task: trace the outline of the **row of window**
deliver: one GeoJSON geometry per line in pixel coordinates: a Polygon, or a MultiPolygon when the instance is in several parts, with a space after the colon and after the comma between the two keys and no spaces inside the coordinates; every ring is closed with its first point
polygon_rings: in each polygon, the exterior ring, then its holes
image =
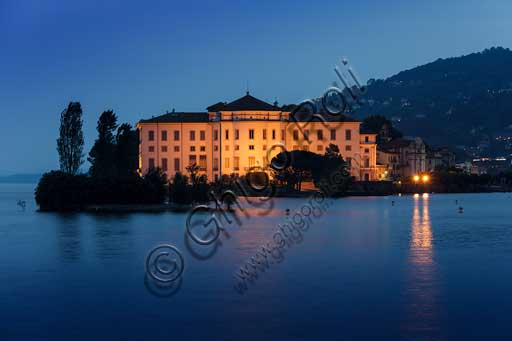
{"type": "MultiPolygon", "coordinates": [[[[345,133],[345,140],[349,141],[352,140],[352,130],[346,128],[345,133]]],[[[316,131],[317,138],[318,142],[324,140],[323,130],[320,129],[316,131]]],[[[308,140],[309,142],[310,136],[310,131],[306,129],[302,132],[304,140],[308,140]]],[[[336,130],[334,129],[330,129],[330,140],[336,140],[336,130]]],[[[293,140],[299,140],[299,130],[295,129],[294,131],[293,129],[293,140]]]]}
{"type": "MultiPolygon", "coordinates": [[[[317,145],[317,151],[324,151],[324,147],[321,145],[317,145]]],[[[352,145],[346,145],[345,148],[346,151],[352,151],[352,145]]],[[[148,149],[149,152],[155,152],[155,146],[149,146],[148,149]]],[[[161,149],[162,152],[168,152],[168,146],[162,146],[161,149]]],[[[207,151],[205,146],[200,146],[199,151],[203,152],[207,151]]],[[[180,152],[180,146],[174,146],[174,152],[180,152]]],[[[196,146],[190,146],[190,152],[196,152],[196,146]]],[[[250,150],[255,150],[255,145],[249,145],[248,148],[250,150]]],[[[229,151],[231,146],[227,145],[224,147],[225,151],[229,151]]],[[[306,145],[301,147],[304,150],[309,150],[309,146],[306,145]]],[[[238,151],[240,146],[235,144],[234,149],[236,151],[238,151]]],[[[294,150],[298,150],[300,146],[293,146],[292,149],[294,150]]],[[[263,145],[261,150],[267,150],[267,145],[263,145]]],[[[365,153],[369,153],[370,151],[367,147],[364,150],[365,153]]],[[[218,151],[218,145],[214,146],[214,151],[218,151]]]]}
{"type": "MultiPolygon", "coordinates": [[[[345,140],[350,141],[352,138],[352,130],[346,128],[345,133],[345,140]]],[[[206,130],[199,130],[199,141],[206,141],[206,130]]],[[[148,141],[155,141],[155,132],[152,130],[148,130],[148,141]]],[[[165,130],[161,130],[161,141],[168,141],[168,132],[165,130]]],[[[196,131],[192,129],[189,133],[189,141],[196,141],[196,131]]],[[[323,131],[320,129],[316,131],[318,141],[324,140],[323,131]]],[[[173,133],[175,142],[180,140],[180,130],[174,130],[173,133]]],[[[336,129],[330,129],[330,140],[336,140],[336,129]]],[[[249,139],[255,139],[255,129],[249,129],[248,134],[249,139]]],[[[293,140],[299,140],[299,130],[293,130],[293,140]]],[[[303,130],[303,136],[305,140],[309,140],[309,130],[303,130]]],[[[230,129],[224,130],[225,136],[225,140],[229,140],[230,136],[230,129]]],[[[234,133],[234,139],[238,140],[240,135],[239,130],[235,128],[234,133]]],[[[267,129],[262,129],[262,139],[267,140],[267,129]]],[[[271,129],[271,139],[276,140],[276,129],[271,129]]],[[[218,130],[213,130],[214,140],[218,140],[218,130]]],[[[285,132],[283,129],[281,132],[281,140],[284,140],[285,132]]],[[[365,142],[368,142],[368,137],[365,137],[365,142]]]]}
{"type": "MultiPolygon", "coordinates": [[[[206,171],[207,163],[207,155],[199,155],[199,163],[196,155],[189,155],[189,165],[196,164],[198,165],[201,171],[206,171]]],[[[162,158],[160,165],[161,169],[165,172],[169,171],[168,158],[162,158]]],[[[236,155],[233,159],[233,168],[236,172],[239,170],[240,158],[236,155]]],[[[255,157],[251,156],[248,159],[248,166],[249,168],[258,166],[255,157]]],[[[179,173],[180,169],[180,158],[174,158],[174,171],[179,173]]],[[[231,168],[231,158],[225,157],[223,167],[228,169],[231,168]]],[[[219,168],[219,161],[216,157],[213,160],[213,170],[218,172],[219,168]]],[[[148,167],[151,169],[155,168],[155,158],[148,158],[148,167]]],[[[263,164],[267,165],[268,161],[264,156],[263,160],[263,164]]]]}

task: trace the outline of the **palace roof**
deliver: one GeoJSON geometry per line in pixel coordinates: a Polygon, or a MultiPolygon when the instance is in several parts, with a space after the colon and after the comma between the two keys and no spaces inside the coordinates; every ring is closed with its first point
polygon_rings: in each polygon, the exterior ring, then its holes
{"type": "Polygon", "coordinates": [[[229,111],[277,111],[279,112],[283,110],[278,107],[263,101],[252,96],[247,91],[246,95],[236,100],[226,104],[221,102],[215,104],[207,108],[208,112],[229,111]]]}

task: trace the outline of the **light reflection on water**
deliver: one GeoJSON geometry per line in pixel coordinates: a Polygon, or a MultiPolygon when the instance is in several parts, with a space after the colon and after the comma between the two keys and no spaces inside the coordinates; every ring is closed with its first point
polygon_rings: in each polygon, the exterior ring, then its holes
{"type": "Polygon", "coordinates": [[[434,258],[432,226],[429,211],[429,195],[427,194],[422,196],[414,195],[413,212],[412,216],[411,229],[410,246],[408,258],[409,270],[407,278],[406,289],[407,304],[406,309],[406,324],[403,329],[414,333],[438,337],[439,329],[438,282],[438,275],[434,258]]]}

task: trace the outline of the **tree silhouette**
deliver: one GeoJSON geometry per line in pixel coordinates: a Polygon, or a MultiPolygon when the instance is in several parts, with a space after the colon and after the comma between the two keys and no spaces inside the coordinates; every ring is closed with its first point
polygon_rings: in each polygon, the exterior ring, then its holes
{"type": "Polygon", "coordinates": [[[88,161],[92,164],[89,171],[92,176],[97,177],[112,177],[116,175],[116,164],[115,159],[116,147],[114,133],[117,127],[117,118],[115,114],[112,110],[102,112],[97,124],[98,137],[89,153],[88,161]]]}
{"type": "Polygon", "coordinates": [[[82,118],[82,110],[79,102],[70,102],[67,108],[61,114],[60,122],[59,137],[57,140],[57,149],[59,156],[60,167],[61,171],[70,174],[77,174],[83,161],[83,149],[84,141],[82,127],[83,123],[82,118]]]}

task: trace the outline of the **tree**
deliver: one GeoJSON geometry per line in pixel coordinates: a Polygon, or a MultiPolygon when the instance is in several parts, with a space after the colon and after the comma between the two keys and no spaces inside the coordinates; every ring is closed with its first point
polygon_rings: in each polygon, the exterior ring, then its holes
{"type": "Polygon", "coordinates": [[[362,125],[362,129],[373,133],[378,134],[377,139],[377,143],[381,143],[388,142],[391,140],[403,137],[402,133],[393,126],[391,121],[384,116],[380,115],[372,115],[364,118],[362,125]]]}
{"type": "Polygon", "coordinates": [[[190,174],[190,178],[192,185],[196,184],[198,179],[197,177],[197,173],[198,173],[200,166],[195,163],[193,163],[186,167],[187,172],[190,174]]]}
{"type": "Polygon", "coordinates": [[[115,162],[116,147],[114,133],[117,127],[117,118],[115,114],[112,110],[102,112],[97,124],[98,138],[89,153],[88,161],[92,164],[89,171],[93,177],[114,177],[116,174],[116,160],[115,162]]]}
{"type": "Polygon", "coordinates": [[[82,118],[82,113],[81,104],[78,102],[70,102],[67,108],[61,113],[60,124],[59,137],[57,140],[57,150],[59,154],[60,170],[69,174],[77,174],[83,162],[83,149],[84,141],[82,127],[83,123],[82,118]]]}
{"type": "Polygon", "coordinates": [[[138,167],[138,147],[139,141],[138,132],[136,129],[132,129],[131,125],[125,123],[118,127],[116,138],[116,168],[119,176],[131,175],[135,173],[138,167]]]}

